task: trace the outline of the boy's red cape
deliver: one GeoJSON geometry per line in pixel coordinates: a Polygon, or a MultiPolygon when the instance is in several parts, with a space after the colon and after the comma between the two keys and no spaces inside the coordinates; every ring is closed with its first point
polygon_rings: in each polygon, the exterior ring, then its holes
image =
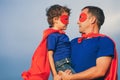
{"type": "Polygon", "coordinates": [[[47,29],[44,31],[43,38],[41,42],[35,51],[32,58],[32,61],[30,69],[28,71],[24,71],[22,74],[22,78],[25,80],[48,80],[50,72],[50,68],[47,52],[47,39],[48,35],[52,33],[57,32],[61,33],[61,34],[65,32],[57,30],[55,30],[50,28],[48,29],[47,29]]]}
{"type": "MultiPolygon", "coordinates": [[[[114,45],[114,56],[112,60],[111,65],[105,76],[105,80],[118,80],[118,56],[116,48],[116,44],[115,43],[111,38],[107,36],[109,38],[113,41],[114,45]]],[[[106,36],[107,35],[93,33],[88,33],[90,34],[85,35],[87,34],[82,34],[82,37],[80,38],[78,38],[78,43],[81,43],[84,38],[89,38],[101,36],[102,37],[106,36]]]]}

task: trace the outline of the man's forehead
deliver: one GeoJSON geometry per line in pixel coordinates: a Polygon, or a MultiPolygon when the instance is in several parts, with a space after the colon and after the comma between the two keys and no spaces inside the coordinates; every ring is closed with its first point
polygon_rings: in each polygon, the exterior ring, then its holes
{"type": "Polygon", "coordinates": [[[82,12],[84,12],[88,13],[89,9],[87,8],[83,9],[82,12]]]}
{"type": "Polygon", "coordinates": [[[81,13],[85,13],[87,16],[91,16],[93,14],[90,13],[88,8],[86,8],[82,10],[81,13]]]}

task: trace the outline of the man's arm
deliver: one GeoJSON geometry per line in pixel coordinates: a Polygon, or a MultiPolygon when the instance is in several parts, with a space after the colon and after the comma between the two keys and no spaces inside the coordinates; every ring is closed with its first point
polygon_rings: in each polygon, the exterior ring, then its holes
{"type": "Polygon", "coordinates": [[[107,71],[110,66],[112,58],[112,57],[107,56],[105,57],[99,57],[96,61],[96,66],[90,68],[82,72],[70,75],[65,74],[67,73],[62,72],[62,75],[63,79],[68,80],[82,80],[86,79],[84,80],[88,79],[86,80],[93,79],[105,76],[105,75],[107,71]]]}

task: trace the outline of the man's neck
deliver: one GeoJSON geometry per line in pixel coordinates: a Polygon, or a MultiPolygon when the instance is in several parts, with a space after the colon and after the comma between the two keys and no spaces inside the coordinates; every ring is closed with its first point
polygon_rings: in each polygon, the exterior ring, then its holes
{"type": "Polygon", "coordinates": [[[94,33],[99,33],[99,31],[98,26],[90,26],[90,29],[87,29],[89,30],[85,32],[85,34],[94,33]]]}

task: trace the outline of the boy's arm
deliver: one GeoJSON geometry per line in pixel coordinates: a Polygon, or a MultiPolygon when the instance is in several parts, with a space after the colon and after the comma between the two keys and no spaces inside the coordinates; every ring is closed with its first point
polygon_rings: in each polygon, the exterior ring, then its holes
{"type": "Polygon", "coordinates": [[[51,69],[53,76],[56,76],[57,74],[55,67],[54,61],[53,58],[53,52],[54,51],[50,50],[48,52],[49,61],[51,69]]]}

